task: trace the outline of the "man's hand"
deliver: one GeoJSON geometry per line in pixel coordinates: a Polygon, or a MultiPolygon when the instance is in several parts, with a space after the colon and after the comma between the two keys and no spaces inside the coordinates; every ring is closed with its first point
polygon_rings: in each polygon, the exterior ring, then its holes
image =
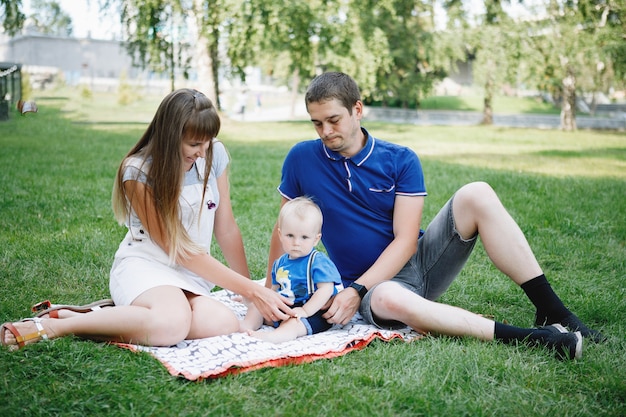
{"type": "Polygon", "coordinates": [[[329,323],[345,325],[350,321],[359,308],[361,300],[357,292],[352,288],[346,288],[332,298],[332,303],[325,314],[322,317],[326,319],[329,323]]]}

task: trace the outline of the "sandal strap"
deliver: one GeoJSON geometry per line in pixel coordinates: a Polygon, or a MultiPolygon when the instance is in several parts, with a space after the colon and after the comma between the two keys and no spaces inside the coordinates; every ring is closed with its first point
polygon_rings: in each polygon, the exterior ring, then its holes
{"type": "Polygon", "coordinates": [[[32,311],[36,313],[36,317],[41,317],[48,315],[52,318],[58,318],[58,312],[55,317],[54,313],[60,310],[67,310],[79,313],[87,313],[93,311],[99,310],[105,307],[111,307],[116,305],[112,299],[103,299],[87,304],[83,305],[51,304],[48,300],[38,303],[32,307],[32,311]]]}
{"type": "Polygon", "coordinates": [[[41,311],[49,309],[52,307],[52,303],[48,300],[45,300],[38,303],[37,303],[30,308],[33,313],[37,313],[41,311]]]}
{"type": "Polygon", "coordinates": [[[29,318],[21,320],[23,321],[33,321],[37,329],[37,332],[35,332],[23,335],[18,332],[15,336],[17,342],[20,347],[24,346],[27,342],[34,339],[38,339],[47,340],[48,338],[47,332],[46,332],[41,324],[41,319],[37,317],[33,318],[29,318]]]}

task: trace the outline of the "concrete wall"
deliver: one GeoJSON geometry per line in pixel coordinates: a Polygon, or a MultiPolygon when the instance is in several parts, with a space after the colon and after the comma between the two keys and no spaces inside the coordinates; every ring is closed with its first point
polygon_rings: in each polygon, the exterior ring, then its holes
{"type": "Polygon", "coordinates": [[[66,84],[71,85],[86,84],[92,88],[108,90],[117,86],[121,75],[125,74],[129,82],[140,82],[145,84],[147,79],[152,85],[161,87],[162,82],[151,77],[143,70],[133,67],[131,59],[120,41],[91,39],[87,38],[82,39],[32,34],[21,35],[11,38],[0,35],[0,61],[13,62],[22,64],[22,71],[30,74],[34,88],[44,88],[46,83],[61,74],[66,84]]]}
{"type": "Polygon", "coordinates": [[[63,37],[52,37],[36,35],[27,35],[13,38],[8,42],[7,55],[4,61],[18,62],[30,66],[55,67],[64,72],[77,73],[87,72],[96,77],[118,78],[122,71],[130,72],[132,67],[130,58],[120,42],[89,39],[79,39],[63,37]]]}

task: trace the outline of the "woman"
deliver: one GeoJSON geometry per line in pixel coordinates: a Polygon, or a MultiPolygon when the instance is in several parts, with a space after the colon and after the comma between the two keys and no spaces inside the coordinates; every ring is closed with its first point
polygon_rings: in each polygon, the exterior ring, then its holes
{"type": "Polygon", "coordinates": [[[156,346],[170,346],[184,339],[202,338],[235,332],[240,328],[237,318],[231,310],[209,295],[214,284],[240,294],[255,305],[266,319],[273,321],[284,320],[294,315],[289,306],[290,302],[273,291],[250,280],[240,231],[235,222],[231,206],[227,173],[228,155],[222,143],[215,139],[220,129],[220,121],[216,109],[207,97],[195,90],[181,89],[171,93],[163,100],[145,133],[123,160],[118,170],[113,191],[113,210],[118,221],[125,224],[128,231],[116,254],[110,276],[110,289],[115,306],[93,310],[63,306],[54,307],[20,322],[3,324],[0,333],[0,342],[13,350],[45,339],[51,339],[71,334],[95,340],[125,342],[156,346]],[[219,262],[208,253],[213,234],[232,270],[219,262]]]}

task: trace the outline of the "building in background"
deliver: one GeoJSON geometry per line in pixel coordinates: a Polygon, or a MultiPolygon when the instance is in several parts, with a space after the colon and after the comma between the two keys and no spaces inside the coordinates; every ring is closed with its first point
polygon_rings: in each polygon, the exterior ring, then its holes
{"type": "Polygon", "coordinates": [[[0,62],[11,62],[20,64],[22,72],[28,73],[33,89],[45,89],[57,81],[72,86],[83,85],[95,91],[113,91],[117,88],[122,77],[130,84],[137,84],[159,93],[168,89],[167,82],[168,81],[133,66],[131,59],[121,41],[53,36],[27,33],[10,38],[0,33],[0,62]]]}

